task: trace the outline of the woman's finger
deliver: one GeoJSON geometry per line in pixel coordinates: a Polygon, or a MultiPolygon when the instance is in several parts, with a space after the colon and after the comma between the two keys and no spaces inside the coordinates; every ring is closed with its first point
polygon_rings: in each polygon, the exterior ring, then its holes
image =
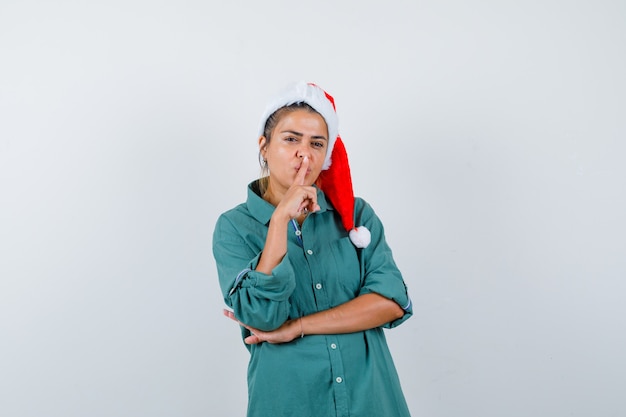
{"type": "Polygon", "coordinates": [[[236,318],[233,311],[227,309],[223,309],[223,314],[227,317],[236,322],[240,325],[246,328],[251,331],[253,330],[253,329],[240,321],[236,318]]]}
{"type": "Polygon", "coordinates": [[[244,342],[249,345],[254,344],[258,344],[263,342],[263,341],[260,337],[255,334],[252,334],[244,339],[244,342]]]}
{"type": "Polygon", "coordinates": [[[239,322],[235,317],[234,312],[231,311],[227,309],[223,309],[223,315],[237,322],[239,322]]]}
{"type": "Polygon", "coordinates": [[[228,309],[223,309],[223,315],[230,319],[247,328],[248,326],[238,320],[234,314],[234,312],[228,309]]]}
{"type": "Polygon", "coordinates": [[[305,183],[305,178],[308,170],[309,164],[309,160],[307,156],[305,156],[302,160],[302,162],[298,171],[295,179],[294,182],[295,185],[304,185],[305,183]]]}
{"type": "Polygon", "coordinates": [[[315,187],[308,187],[307,194],[303,200],[301,204],[300,211],[304,210],[310,212],[315,212],[321,209],[317,202],[317,193],[315,187]]]}

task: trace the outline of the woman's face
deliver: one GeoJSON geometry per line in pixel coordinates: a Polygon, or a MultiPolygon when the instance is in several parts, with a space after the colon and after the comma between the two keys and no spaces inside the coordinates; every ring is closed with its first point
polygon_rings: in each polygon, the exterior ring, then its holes
{"type": "Polygon", "coordinates": [[[271,139],[269,144],[263,135],[259,140],[261,154],[267,161],[270,174],[269,179],[268,191],[277,196],[282,196],[293,183],[304,157],[308,157],[309,165],[305,179],[305,185],[311,185],[317,180],[322,168],[328,147],[328,135],[327,126],[322,116],[317,113],[302,109],[287,113],[280,119],[271,133],[271,139]]]}

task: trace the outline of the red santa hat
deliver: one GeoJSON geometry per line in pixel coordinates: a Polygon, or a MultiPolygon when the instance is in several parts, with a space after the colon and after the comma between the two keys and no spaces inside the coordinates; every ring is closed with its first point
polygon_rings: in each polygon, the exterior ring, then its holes
{"type": "Polygon", "coordinates": [[[346,151],[338,131],[338,120],[333,97],[313,83],[298,82],[289,86],[270,101],[261,119],[259,136],[263,135],[266,122],[269,117],[280,108],[297,103],[306,103],[318,112],[324,119],[327,125],[329,138],[329,145],[321,173],[318,179],[318,184],[340,216],[344,227],[349,233],[349,237],[356,247],[363,248],[369,245],[371,238],[369,230],[364,226],[355,227],[354,220],[354,196],[349,165],[346,151]]]}

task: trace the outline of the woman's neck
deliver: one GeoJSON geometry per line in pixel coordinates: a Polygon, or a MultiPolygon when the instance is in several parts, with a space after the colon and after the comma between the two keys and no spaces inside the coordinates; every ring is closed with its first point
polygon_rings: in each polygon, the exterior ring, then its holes
{"type": "Polygon", "coordinates": [[[268,186],[263,195],[262,198],[271,204],[276,207],[280,202],[282,199],[283,195],[277,195],[275,194],[271,185],[268,185],[268,186]]]}

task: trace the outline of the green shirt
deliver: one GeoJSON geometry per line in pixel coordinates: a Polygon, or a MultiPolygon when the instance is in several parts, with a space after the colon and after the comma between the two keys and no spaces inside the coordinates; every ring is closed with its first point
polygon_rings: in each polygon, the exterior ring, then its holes
{"type": "MultiPolygon", "coordinates": [[[[213,249],[224,299],[240,321],[260,330],[274,330],[286,321],[337,306],[366,293],[378,293],[398,303],[405,311],[404,317],[383,326],[389,328],[397,326],[412,315],[412,308],[405,284],[385,240],[383,226],[371,207],[359,197],[355,202],[355,225],[365,225],[371,232],[371,242],[365,249],[358,249],[351,243],[338,214],[327,201],[322,191],[318,190],[319,211],[308,215],[300,231],[295,222],[289,225],[287,253],[270,275],[254,271],[264,246],[269,223],[274,207],[257,195],[257,181],[249,184],[247,201],[221,215],[217,222],[213,238],[213,249]]],[[[309,335],[284,344],[263,343],[255,345],[246,345],[251,355],[248,371],[248,417],[367,417],[406,417],[409,413],[382,327],[361,332],[333,335],[309,335]]],[[[249,331],[242,327],[242,337],[250,336],[249,331]]]]}

